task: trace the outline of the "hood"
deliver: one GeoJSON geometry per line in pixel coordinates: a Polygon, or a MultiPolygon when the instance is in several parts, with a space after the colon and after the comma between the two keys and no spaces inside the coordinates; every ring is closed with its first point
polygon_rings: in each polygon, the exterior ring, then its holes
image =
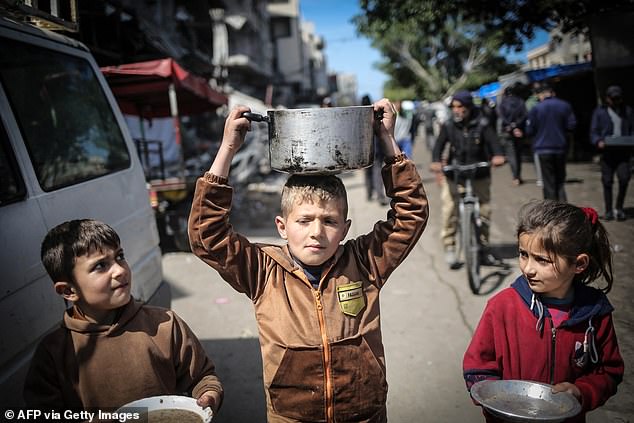
{"type": "MultiPolygon", "coordinates": [[[[598,289],[578,283],[574,283],[574,287],[575,297],[573,306],[570,312],[568,320],[564,321],[562,326],[573,326],[580,323],[589,321],[591,318],[607,314],[613,311],[613,307],[604,293],[598,289]]],[[[516,291],[531,310],[534,316],[539,319],[540,317],[538,307],[531,307],[534,301],[533,297],[533,293],[525,277],[521,275],[512,283],[511,287],[516,291]]],[[[543,311],[544,316],[550,316],[546,307],[543,311]]],[[[537,301],[539,301],[539,295],[536,295],[537,301]]]]}
{"type": "MultiPolygon", "coordinates": [[[[267,244],[259,244],[263,252],[269,256],[286,270],[306,282],[310,286],[311,286],[310,282],[306,276],[303,269],[293,260],[287,244],[282,246],[267,244]]],[[[322,273],[322,277],[329,272],[329,271],[338,260],[343,255],[345,247],[340,244],[332,258],[324,264],[329,269],[324,273],[322,273]]]]}
{"type": "Polygon", "coordinates": [[[470,92],[465,90],[461,90],[461,91],[456,92],[452,98],[451,102],[457,101],[458,102],[462,105],[467,108],[472,109],[474,105],[473,100],[473,98],[470,92]]]}
{"type": "Polygon", "coordinates": [[[121,315],[114,324],[108,325],[93,323],[72,317],[72,309],[67,310],[64,316],[62,326],[73,332],[97,336],[107,336],[116,333],[122,328],[137,314],[141,307],[142,303],[131,298],[127,304],[121,308],[121,315]]]}

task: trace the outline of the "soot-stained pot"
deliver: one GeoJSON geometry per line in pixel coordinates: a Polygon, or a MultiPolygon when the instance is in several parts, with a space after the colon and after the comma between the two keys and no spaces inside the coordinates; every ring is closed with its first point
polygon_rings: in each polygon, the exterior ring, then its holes
{"type": "Polygon", "coordinates": [[[307,174],[333,174],[366,167],[371,165],[374,157],[373,126],[375,115],[372,106],[354,106],[325,108],[269,110],[265,116],[254,113],[244,113],[243,116],[252,121],[268,123],[271,168],[281,172],[307,174]]]}

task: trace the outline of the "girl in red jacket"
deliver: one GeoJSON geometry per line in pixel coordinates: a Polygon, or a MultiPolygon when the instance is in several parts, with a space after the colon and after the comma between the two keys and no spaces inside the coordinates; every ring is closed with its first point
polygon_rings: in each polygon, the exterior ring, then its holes
{"type": "MultiPolygon", "coordinates": [[[[514,379],[535,381],[554,385],[553,392],[565,391],[574,395],[582,405],[582,414],[566,421],[585,422],[585,413],[602,405],[616,390],[623,377],[624,365],[618,346],[612,319],[613,308],[605,295],[611,288],[613,282],[611,252],[607,234],[595,210],[549,200],[530,202],[521,209],[517,232],[519,247],[519,263],[522,274],[512,285],[489,300],[463,360],[464,377],[469,390],[475,382],[486,379],[514,379]],[[604,283],[601,290],[588,285],[602,276],[604,283]]],[[[485,411],[487,422],[496,420],[485,411]]]]}

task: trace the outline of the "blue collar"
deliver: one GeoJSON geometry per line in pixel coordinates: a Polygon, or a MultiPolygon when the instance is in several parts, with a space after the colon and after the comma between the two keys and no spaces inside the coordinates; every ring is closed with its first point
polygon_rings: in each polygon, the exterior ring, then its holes
{"type": "MultiPolygon", "coordinates": [[[[613,307],[604,293],[598,289],[581,284],[573,282],[574,297],[568,319],[561,326],[573,326],[579,323],[588,321],[591,318],[607,314],[613,311],[613,307]]],[[[533,293],[527,281],[522,274],[510,285],[520,296],[528,307],[530,307],[533,293]]],[[[532,312],[538,319],[539,317],[537,310],[533,308],[532,312]]],[[[549,315],[546,308],[545,314],[549,315]]]]}
{"type": "Polygon", "coordinates": [[[561,299],[552,297],[541,297],[541,300],[544,305],[551,306],[564,306],[571,305],[574,301],[575,292],[573,288],[566,297],[561,299]]]}

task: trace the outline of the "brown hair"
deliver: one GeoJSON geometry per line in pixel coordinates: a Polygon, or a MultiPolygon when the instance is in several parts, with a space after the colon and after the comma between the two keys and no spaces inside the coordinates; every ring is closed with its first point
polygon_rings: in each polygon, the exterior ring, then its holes
{"type": "Polygon", "coordinates": [[[609,292],[613,283],[611,250],[607,232],[595,215],[594,219],[590,217],[580,208],[571,204],[548,200],[541,200],[527,203],[520,209],[517,230],[517,237],[525,233],[536,235],[541,239],[544,249],[553,255],[561,257],[572,263],[579,254],[587,253],[590,259],[588,267],[581,273],[575,276],[575,280],[583,284],[589,284],[602,276],[607,285],[602,289],[605,293],[609,292]]]}
{"type": "Polygon", "coordinates": [[[347,218],[348,206],[346,189],[340,178],[334,175],[304,175],[296,174],[289,177],[282,191],[281,200],[281,210],[284,217],[287,217],[291,212],[293,207],[306,201],[317,202],[321,202],[338,201],[342,207],[344,218],[347,218]]]}
{"type": "Polygon", "coordinates": [[[113,228],[102,222],[90,219],[66,221],[51,229],[44,238],[41,247],[41,260],[53,282],[65,281],[74,283],[73,272],[76,258],[87,254],[92,251],[100,251],[107,247],[114,249],[120,248],[120,238],[113,228]]]}

